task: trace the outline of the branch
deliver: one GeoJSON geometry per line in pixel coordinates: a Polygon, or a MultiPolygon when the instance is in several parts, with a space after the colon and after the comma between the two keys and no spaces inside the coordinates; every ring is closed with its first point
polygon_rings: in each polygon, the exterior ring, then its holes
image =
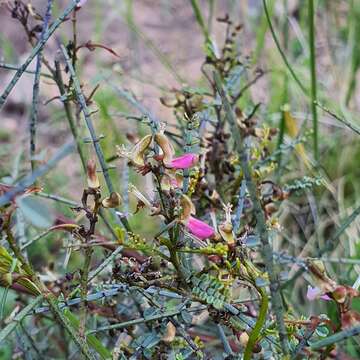
{"type": "MultiPolygon", "coordinates": [[[[85,121],[91,137],[94,148],[102,170],[109,193],[114,192],[114,187],[111,181],[104,155],[93,125],[90,112],[87,106],[85,97],[81,89],[80,83],[77,77],[70,58],[65,47],[63,45],[59,46],[64,57],[72,79],[77,99],[81,107],[81,109],[84,115],[85,121]]],[[[132,231],[126,217],[124,214],[120,213],[120,220],[123,225],[127,231],[132,231]]]]}
{"type": "Polygon", "coordinates": [[[37,44],[32,50],[30,54],[26,60],[16,72],[11,81],[5,89],[3,93],[0,97],[0,110],[5,103],[7,98],[15,86],[16,84],[33,60],[43,48],[48,40],[52,35],[55,31],[75,8],[80,0],[73,0],[70,4],[59,17],[55,20],[51,26],[41,39],[39,40],[37,44]]]}

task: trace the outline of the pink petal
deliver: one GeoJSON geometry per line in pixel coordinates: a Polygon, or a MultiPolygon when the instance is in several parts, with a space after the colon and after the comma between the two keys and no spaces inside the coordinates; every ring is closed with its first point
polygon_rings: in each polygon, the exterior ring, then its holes
{"type": "Polygon", "coordinates": [[[210,226],[204,222],[200,220],[190,216],[190,217],[186,225],[186,226],[190,233],[201,239],[205,239],[210,237],[214,235],[214,229],[210,226]]]}
{"type": "Polygon", "coordinates": [[[317,287],[314,287],[308,286],[307,295],[306,295],[308,300],[312,301],[319,298],[326,301],[330,301],[332,300],[329,296],[325,294],[321,294],[321,289],[317,287]]]}
{"type": "Polygon", "coordinates": [[[318,298],[321,293],[321,290],[317,287],[314,288],[310,286],[308,286],[307,292],[306,296],[308,300],[312,301],[318,298]]]}
{"type": "Polygon", "coordinates": [[[193,153],[188,153],[183,155],[172,159],[171,163],[169,165],[170,168],[183,169],[187,169],[194,166],[197,163],[198,159],[198,155],[193,153]]]}

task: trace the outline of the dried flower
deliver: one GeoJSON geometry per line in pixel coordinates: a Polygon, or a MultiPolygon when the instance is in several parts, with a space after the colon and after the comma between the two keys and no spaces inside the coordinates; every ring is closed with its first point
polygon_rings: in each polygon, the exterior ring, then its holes
{"type": "Polygon", "coordinates": [[[117,146],[117,153],[119,157],[123,157],[127,158],[136,166],[141,167],[145,166],[145,153],[146,151],[149,147],[151,143],[152,139],[152,135],[148,135],[144,136],[140,141],[138,141],[130,151],[126,149],[124,145],[121,147],[117,146]]]}
{"type": "Polygon", "coordinates": [[[122,200],[120,194],[119,194],[116,192],[112,192],[109,196],[102,200],[102,206],[106,208],[115,208],[119,206],[121,204],[122,200]]]}
{"type": "Polygon", "coordinates": [[[163,153],[163,162],[166,166],[170,166],[173,159],[174,151],[174,149],[171,143],[164,133],[165,129],[165,124],[161,124],[160,126],[160,130],[159,132],[155,134],[154,139],[161,149],[163,153]]]}
{"type": "Polygon", "coordinates": [[[100,187],[100,183],[96,172],[96,161],[93,159],[92,159],[88,161],[87,166],[87,177],[88,187],[92,189],[97,189],[100,187]]]}
{"type": "Polygon", "coordinates": [[[169,166],[167,167],[178,169],[187,169],[193,167],[198,161],[198,155],[193,153],[187,153],[175,158],[173,158],[169,166]]]}

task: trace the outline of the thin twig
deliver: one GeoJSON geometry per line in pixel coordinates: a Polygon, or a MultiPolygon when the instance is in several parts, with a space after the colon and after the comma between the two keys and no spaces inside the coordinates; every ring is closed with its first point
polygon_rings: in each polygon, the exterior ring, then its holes
{"type": "MultiPolygon", "coordinates": [[[[84,115],[85,121],[89,131],[95,151],[101,167],[109,193],[114,192],[114,187],[109,174],[108,169],[102,149],[96,134],[95,129],[93,125],[90,112],[87,106],[85,97],[81,89],[80,83],[77,77],[70,58],[65,47],[61,44],[60,48],[64,57],[72,79],[76,95],[84,115]]],[[[131,231],[130,226],[126,217],[122,212],[119,219],[127,231],[131,231]]]]}
{"type": "Polygon", "coordinates": [[[315,342],[310,345],[312,346],[310,346],[312,350],[318,350],[320,349],[339,342],[357,335],[360,334],[360,325],[358,325],[342,331],[341,331],[323,339],[315,342]]]}
{"type": "MultiPolygon", "coordinates": [[[[34,80],[33,89],[32,104],[30,116],[30,127],[29,125],[30,133],[30,156],[31,168],[34,172],[36,162],[34,157],[36,152],[36,128],[38,120],[39,97],[40,87],[40,80],[42,65],[43,53],[43,49],[40,49],[37,55],[36,64],[35,76],[34,80]]],[[[46,13],[42,27],[42,31],[40,37],[40,41],[43,41],[45,35],[48,30],[49,21],[51,17],[53,0],[48,0],[46,13]]]]}
{"type": "MultiPolygon", "coordinates": [[[[0,68],[2,68],[8,70],[12,70],[16,71],[20,70],[21,65],[17,65],[5,63],[0,62],[0,68]]],[[[40,73],[41,76],[51,79],[53,79],[54,78],[50,75],[45,73],[40,73]]],[[[29,70],[25,70],[24,73],[33,75],[37,72],[29,70]]]]}
{"type": "Polygon", "coordinates": [[[42,49],[45,45],[48,40],[52,35],[55,31],[63,22],[74,9],[79,1],[80,0],[73,0],[70,4],[64,11],[52,24],[41,40],[39,40],[35,47],[32,50],[29,56],[21,66],[16,72],[11,81],[7,86],[3,92],[0,97],[0,109],[2,108],[6,101],[9,95],[21,77],[33,60],[42,49]]]}
{"type": "Polygon", "coordinates": [[[332,116],[333,117],[337,120],[342,123],[355,132],[359,135],[360,135],[360,127],[357,126],[359,125],[354,124],[343,118],[338,115],[331,110],[326,107],[322,104],[317,101],[315,103],[316,107],[317,106],[325,112],[332,116]]]}
{"type": "Polygon", "coordinates": [[[6,339],[15,329],[20,322],[30,313],[31,313],[34,308],[44,299],[43,295],[39,295],[34,299],[18,313],[6,327],[1,330],[0,335],[0,343],[6,339]]]}

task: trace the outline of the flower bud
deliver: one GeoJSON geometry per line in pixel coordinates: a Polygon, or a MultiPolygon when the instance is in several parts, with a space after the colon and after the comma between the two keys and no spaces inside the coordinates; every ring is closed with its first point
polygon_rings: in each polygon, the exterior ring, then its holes
{"type": "Polygon", "coordinates": [[[160,101],[164,106],[169,107],[174,107],[178,104],[178,100],[176,98],[172,97],[160,97],[160,101]]]}
{"type": "Polygon", "coordinates": [[[92,189],[97,189],[100,187],[100,183],[96,172],[96,161],[93,159],[92,159],[88,161],[87,166],[87,177],[88,187],[92,189]]]}
{"type": "Polygon", "coordinates": [[[172,159],[171,163],[169,165],[170,168],[179,169],[188,169],[194,166],[198,161],[198,155],[193,153],[188,153],[187,154],[183,154],[183,155],[172,159]]]}
{"type": "Polygon", "coordinates": [[[76,10],[80,9],[83,5],[86,5],[84,4],[88,1],[86,0],[81,0],[77,3],[76,8],[76,10]]]}

